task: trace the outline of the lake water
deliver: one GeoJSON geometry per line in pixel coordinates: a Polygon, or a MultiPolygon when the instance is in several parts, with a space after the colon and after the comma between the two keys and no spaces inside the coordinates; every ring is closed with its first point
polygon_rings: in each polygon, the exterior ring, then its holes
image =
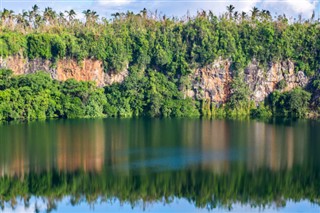
{"type": "Polygon", "coordinates": [[[82,120],[63,120],[22,123],[0,124],[0,211],[10,212],[17,211],[51,210],[61,212],[93,212],[117,212],[121,211],[130,212],[198,212],[214,211],[255,212],[263,211],[270,212],[320,212],[320,121],[292,121],[272,122],[184,119],[84,119],[82,120]]]}

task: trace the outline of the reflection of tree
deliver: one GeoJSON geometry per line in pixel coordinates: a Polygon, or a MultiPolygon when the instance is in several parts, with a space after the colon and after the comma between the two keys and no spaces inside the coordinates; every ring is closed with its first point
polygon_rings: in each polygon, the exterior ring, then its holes
{"type": "Polygon", "coordinates": [[[318,149],[320,144],[315,139],[320,137],[318,132],[307,123],[303,122],[295,124],[278,125],[248,121],[223,121],[171,119],[167,120],[119,119],[105,120],[76,120],[49,122],[38,122],[26,125],[13,125],[0,128],[1,141],[0,170],[0,205],[8,202],[15,206],[17,196],[22,196],[26,204],[32,195],[46,198],[50,210],[65,196],[71,196],[70,202],[75,205],[83,200],[92,204],[99,198],[106,200],[116,197],[123,202],[130,202],[133,206],[140,200],[147,203],[164,200],[168,203],[174,197],[187,199],[198,207],[213,208],[220,205],[228,207],[235,202],[259,206],[275,203],[280,206],[288,199],[298,200],[306,199],[319,203],[320,174],[318,149]],[[156,171],[144,165],[151,160],[169,158],[168,164],[178,162],[179,167],[168,171],[166,165],[156,171]],[[200,160],[188,164],[188,155],[200,160]],[[142,163],[138,169],[133,168],[136,163],[142,163]],[[205,161],[203,157],[209,157],[205,161]]]}
{"type": "Polygon", "coordinates": [[[233,158],[242,160],[246,159],[244,166],[251,170],[267,167],[274,170],[289,169],[296,164],[304,165],[315,149],[309,149],[313,132],[309,133],[309,125],[302,122],[292,126],[268,124],[259,122],[239,121],[181,120],[117,120],[84,120],[47,122],[37,122],[26,125],[13,125],[0,128],[0,134],[3,140],[1,144],[0,169],[2,175],[13,175],[22,176],[30,170],[39,172],[48,171],[53,168],[63,171],[73,171],[81,169],[88,171],[100,171],[104,165],[118,169],[120,165],[122,171],[129,173],[130,165],[136,161],[145,162],[152,156],[163,157],[159,154],[162,149],[165,155],[167,150],[175,150],[181,153],[181,163],[187,163],[183,157],[188,155],[192,151],[202,157],[208,157],[206,161],[198,162],[202,169],[218,172],[230,172],[229,165],[233,158]]]}
{"type": "Polygon", "coordinates": [[[123,202],[128,202],[134,205],[141,200],[146,203],[159,201],[164,202],[170,202],[173,197],[184,198],[198,207],[207,208],[214,208],[218,206],[231,207],[234,202],[259,207],[264,207],[272,203],[283,206],[288,198],[294,201],[305,200],[320,204],[319,180],[320,176],[319,170],[312,168],[293,167],[291,171],[281,171],[275,172],[268,169],[260,169],[254,172],[248,172],[237,166],[233,165],[229,174],[215,174],[211,172],[205,172],[201,170],[190,170],[156,173],[128,175],[123,175],[105,170],[100,173],[91,173],[79,171],[68,173],[63,173],[56,171],[48,173],[37,174],[31,173],[20,180],[13,177],[2,177],[0,180],[0,197],[1,203],[10,202],[14,208],[15,202],[15,198],[20,197],[26,198],[26,204],[31,195],[46,198],[48,207],[52,209],[56,208],[56,203],[66,196],[71,196],[70,202],[74,205],[83,201],[90,203],[94,203],[100,198],[106,201],[116,198],[123,202]]]}

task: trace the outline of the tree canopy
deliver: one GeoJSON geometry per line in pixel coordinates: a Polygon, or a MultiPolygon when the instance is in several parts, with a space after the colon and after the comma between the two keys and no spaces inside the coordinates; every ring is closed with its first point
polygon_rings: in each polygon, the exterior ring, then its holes
{"type": "MultiPolygon", "coordinates": [[[[309,103],[312,99],[312,108],[317,110],[317,95],[307,93],[315,91],[315,86],[307,92],[297,89],[276,99],[277,93],[271,95],[270,99],[253,113],[250,112],[253,107],[248,98],[248,90],[241,77],[235,77],[253,60],[265,67],[271,63],[290,59],[294,63],[296,71],[303,71],[312,79],[317,77],[320,67],[320,32],[319,21],[312,17],[307,20],[292,20],[283,15],[272,17],[270,11],[253,8],[250,13],[238,11],[233,5],[229,5],[225,14],[217,16],[211,11],[200,11],[193,17],[187,15],[181,18],[162,16],[156,12],[149,12],[145,9],[136,14],[131,12],[113,14],[110,20],[99,16],[96,11],[88,10],[82,11],[85,17],[83,21],[76,18],[77,12],[73,10],[58,13],[48,6],[42,13],[36,4],[31,10],[18,14],[6,9],[1,10],[0,31],[0,56],[5,57],[18,54],[30,59],[40,58],[50,60],[54,63],[61,58],[75,59],[79,62],[86,58],[102,60],[105,72],[119,72],[128,68],[130,75],[123,84],[106,87],[104,91],[97,89],[93,89],[91,83],[77,83],[71,80],[63,83],[58,83],[38,74],[32,77],[12,77],[13,84],[2,80],[0,86],[2,101],[1,119],[90,116],[122,116],[126,117],[146,115],[153,116],[166,116],[233,115],[259,114],[304,117],[308,111],[309,103]],[[189,83],[186,77],[195,69],[212,63],[219,58],[230,60],[234,79],[232,83],[235,93],[231,94],[229,102],[222,111],[217,112],[214,106],[204,100],[193,100],[185,98],[179,88],[185,88],[189,83]],[[20,87],[21,81],[32,81],[35,77],[52,83],[54,90],[44,87],[37,97],[53,97],[63,94],[66,98],[57,98],[69,103],[54,101],[60,104],[53,110],[53,105],[41,99],[35,100],[43,105],[35,112],[21,111],[23,107],[10,106],[11,102],[18,100],[28,108],[32,107],[33,100],[21,102],[20,96],[34,98],[35,92],[30,84],[20,87]],[[77,94],[64,88],[75,86],[88,91],[77,94]],[[91,106],[83,110],[82,104],[91,106]]],[[[0,78],[8,79],[8,73],[2,72],[0,78]]],[[[278,87],[283,87],[283,82],[278,87]]]]}

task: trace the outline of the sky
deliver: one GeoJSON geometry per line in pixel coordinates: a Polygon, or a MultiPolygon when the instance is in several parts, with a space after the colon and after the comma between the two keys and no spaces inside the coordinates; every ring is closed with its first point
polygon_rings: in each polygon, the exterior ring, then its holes
{"type": "Polygon", "coordinates": [[[289,17],[296,17],[301,14],[305,18],[310,18],[313,11],[316,11],[316,19],[320,11],[320,7],[319,0],[316,1],[312,0],[223,0],[152,0],[74,0],[0,0],[2,8],[10,9],[20,13],[23,10],[29,10],[36,3],[42,11],[46,7],[51,7],[58,11],[63,11],[73,9],[78,12],[78,18],[82,17],[82,11],[88,9],[97,11],[101,16],[110,17],[112,13],[119,12],[125,12],[129,10],[134,12],[138,12],[145,8],[149,11],[154,12],[156,9],[160,15],[165,14],[170,17],[174,16],[181,17],[189,12],[192,15],[196,14],[196,10],[211,10],[217,15],[226,12],[226,6],[231,4],[235,6],[237,11],[250,11],[254,6],[260,9],[266,9],[272,12],[273,16],[279,15],[285,13],[289,17]]]}
{"type": "MultiPolygon", "coordinates": [[[[61,213],[78,212],[98,213],[107,212],[113,212],[117,213],[121,212],[136,213],[142,212],[169,213],[200,213],[209,212],[218,213],[245,213],[249,212],[260,213],[299,213],[303,212],[314,213],[319,213],[319,206],[313,204],[308,201],[304,200],[297,202],[287,201],[285,207],[281,207],[279,208],[274,205],[268,206],[265,209],[257,207],[258,208],[251,208],[250,205],[242,205],[238,203],[233,204],[231,210],[220,208],[219,207],[209,211],[206,209],[202,209],[196,208],[193,204],[182,198],[180,199],[174,198],[170,204],[165,204],[162,202],[157,202],[146,204],[143,211],[143,204],[139,203],[138,205],[133,208],[130,204],[126,203],[120,203],[116,198],[112,201],[104,202],[97,201],[93,206],[87,204],[83,202],[75,206],[71,205],[68,196],[62,200],[62,201],[58,203],[57,208],[55,212],[61,213]]],[[[4,213],[31,213],[35,212],[35,206],[36,204],[39,211],[44,213],[46,209],[46,205],[41,198],[36,198],[32,197],[30,201],[30,205],[27,209],[24,205],[23,202],[19,201],[15,209],[13,211],[10,207],[4,208],[4,213]]]]}

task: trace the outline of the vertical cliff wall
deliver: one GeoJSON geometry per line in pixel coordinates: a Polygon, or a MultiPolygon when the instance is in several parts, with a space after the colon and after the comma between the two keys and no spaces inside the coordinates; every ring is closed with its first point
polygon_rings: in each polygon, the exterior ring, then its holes
{"type": "MultiPolygon", "coordinates": [[[[283,92],[292,90],[294,88],[299,86],[303,87],[306,86],[309,80],[302,71],[295,73],[294,68],[294,64],[289,60],[275,63],[270,63],[268,67],[262,68],[257,62],[253,61],[244,69],[244,82],[249,86],[251,100],[255,101],[257,103],[263,101],[269,94],[277,89],[283,92]]],[[[188,96],[197,99],[206,99],[212,102],[218,103],[223,103],[227,101],[231,93],[230,87],[233,77],[233,73],[231,69],[231,62],[227,60],[220,60],[215,61],[214,63],[205,67],[196,69],[194,73],[190,76],[192,84],[192,88],[184,93],[188,96]]]]}
{"type": "MultiPolygon", "coordinates": [[[[60,60],[55,64],[48,60],[39,59],[29,60],[18,55],[5,58],[0,58],[0,68],[7,68],[13,70],[14,74],[18,75],[32,73],[41,70],[48,72],[55,79],[63,81],[72,78],[81,81],[95,81],[99,87],[115,83],[121,83],[128,75],[127,69],[119,73],[104,73],[102,61],[91,59],[86,59],[79,63],[75,60],[65,59],[60,60]]],[[[294,68],[294,64],[289,60],[274,63],[270,63],[267,67],[263,67],[253,60],[244,70],[244,82],[249,86],[251,100],[257,103],[263,101],[269,94],[277,89],[283,92],[289,91],[298,86],[304,87],[309,80],[302,71],[295,73],[294,68]]],[[[185,96],[201,100],[205,99],[218,104],[225,103],[228,99],[231,93],[230,87],[233,77],[233,72],[231,69],[231,61],[219,59],[207,66],[201,68],[195,69],[193,73],[188,77],[191,82],[191,89],[184,91],[185,96]]]]}
{"type": "Polygon", "coordinates": [[[90,59],[86,59],[78,63],[77,61],[70,59],[63,59],[58,61],[54,65],[50,60],[39,59],[29,60],[23,57],[17,55],[15,56],[11,56],[4,58],[0,58],[0,68],[7,68],[12,70],[15,75],[19,75],[24,74],[33,73],[40,70],[48,72],[52,77],[54,79],[62,81],[72,78],[81,81],[94,81],[98,84],[96,85],[101,87],[106,85],[110,85],[114,83],[121,83],[125,78],[128,74],[127,69],[119,73],[105,73],[103,69],[102,62],[98,60],[90,59]]]}

